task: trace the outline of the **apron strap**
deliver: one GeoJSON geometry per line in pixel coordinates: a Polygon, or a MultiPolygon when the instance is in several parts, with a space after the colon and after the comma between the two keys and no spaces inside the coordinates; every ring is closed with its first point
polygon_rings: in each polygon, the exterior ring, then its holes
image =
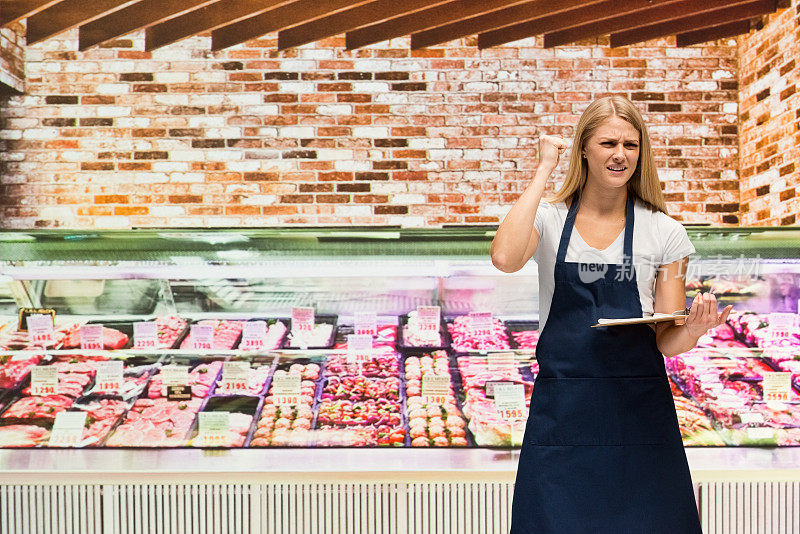
{"type": "MultiPolygon", "coordinates": [[[[556,259],[556,263],[564,263],[580,202],[580,190],[576,190],[565,221],[560,241],[556,259]]],[[[633,248],[634,210],[634,195],[629,191],[627,195],[626,212],[626,223],[624,231],[623,264],[631,263],[633,258],[633,248]]]]}

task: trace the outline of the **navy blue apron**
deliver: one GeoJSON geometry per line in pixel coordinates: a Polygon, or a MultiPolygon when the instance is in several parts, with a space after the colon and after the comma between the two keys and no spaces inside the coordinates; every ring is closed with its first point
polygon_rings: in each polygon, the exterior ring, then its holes
{"type": "Polygon", "coordinates": [[[621,318],[643,315],[633,262],[634,198],[630,192],[627,197],[623,264],[582,264],[564,261],[581,198],[576,192],[562,232],[554,271],[555,287],[549,315],[537,345],[538,371],[517,472],[512,511],[511,534],[702,534],[692,484],[662,355],[658,350],[653,329],[647,324],[590,328],[600,317],[621,318]]]}

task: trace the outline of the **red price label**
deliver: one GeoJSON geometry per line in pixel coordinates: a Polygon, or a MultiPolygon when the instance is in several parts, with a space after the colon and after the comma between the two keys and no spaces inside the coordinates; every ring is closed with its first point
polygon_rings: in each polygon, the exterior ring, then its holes
{"type": "Polygon", "coordinates": [[[141,339],[143,338],[137,338],[135,344],[135,349],[145,349],[156,348],[157,344],[156,339],[147,338],[141,339]]]}
{"type": "Polygon", "coordinates": [[[32,387],[32,395],[54,395],[56,392],[56,388],[47,384],[46,386],[36,386],[32,387]]]}
{"type": "Polygon", "coordinates": [[[491,330],[487,328],[481,328],[475,330],[474,333],[475,336],[481,336],[485,337],[490,335],[491,334],[491,330]]]}
{"type": "Polygon", "coordinates": [[[427,323],[423,323],[421,324],[420,325],[420,330],[423,331],[436,331],[438,330],[438,326],[437,324],[427,323]]]}
{"type": "Polygon", "coordinates": [[[264,346],[264,340],[260,338],[246,338],[242,340],[240,348],[244,350],[261,350],[264,346]]]}
{"type": "Polygon", "coordinates": [[[275,405],[296,405],[300,403],[300,397],[297,395],[274,395],[273,401],[275,405]]]}
{"type": "Polygon", "coordinates": [[[243,391],[248,389],[247,381],[235,380],[227,380],[222,382],[221,387],[222,391],[243,391]]]}
{"type": "Polygon", "coordinates": [[[52,342],[52,337],[47,333],[36,333],[31,336],[33,344],[48,344],[52,342]]]}
{"type": "Polygon", "coordinates": [[[82,350],[102,350],[103,348],[103,344],[102,342],[92,341],[87,341],[82,344],[82,350]]]}
{"type": "Polygon", "coordinates": [[[194,344],[194,348],[200,350],[210,350],[212,349],[212,345],[210,342],[202,341],[195,341],[194,344]]]}
{"type": "Polygon", "coordinates": [[[98,382],[97,387],[98,391],[116,391],[120,389],[121,385],[120,381],[112,380],[107,381],[102,381],[98,382]]]}
{"type": "Polygon", "coordinates": [[[500,413],[501,417],[505,419],[526,419],[527,415],[524,410],[520,409],[509,409],[507,410],[502,410],[500,413]]]}
{"type": "Polygon", "coordinates": [[[423,395],[423,403],[426,404],[442,405],[447,403],[449,397],[445,395],[423,395]]]}
{"type": "Polygon", "coordinates": [[[355,334],[360,335],[375,335],[373,330],[369,328],[357,328],[359,329],[355,329],[355,334]]]}

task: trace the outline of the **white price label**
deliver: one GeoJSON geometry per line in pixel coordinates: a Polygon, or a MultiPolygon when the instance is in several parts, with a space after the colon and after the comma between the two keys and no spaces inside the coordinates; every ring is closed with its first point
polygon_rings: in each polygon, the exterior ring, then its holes
{"type": "Polygon", "coordinates": [[[775,312],[773,313],[769,313],[768,317],[769,323],[769,328],[782,329],[788,329],[796,327],[798,324],[798,315],[791,313],[779,313],[775,312]]]}
{"type": "Polygon", "coordinates": [[[492,312],[469,312],[470,324],[470,331],[473,336],[488,336],[491,334],[493,323],[492,312]]]}
{"type": "Polygon", "coordinates": [[[306,333],[310,333],[313,331],[315,323],[315,312],[313,307],[294,307],[292,310],[292,319],[291,330],[296,333],[301,334],[306,333]]]}
{"type": "Polygon", "coordinates": [[[419,322],[420,330],[438,332],[440,328],[440,324],[441,310],[439,306],[417,306],[417,315],[419,322]]]}
{"type": "Polygon", "coordinates": [[[354,312],[354,333],[360,335],[364,335],[377,336],[377,316],[375,312],[354,312]]]}
{"type": "Polygon", "coordinates": [[[65,412],[57,413],[53,426],[48,445],[55,447],[71,447],[76,445],[81,441],[86,420],[87,413],[82,411],[74,412],[65,412]]]}
{"type": "Polygon", "coordinates": [[[189,373],[188,366],[182,365],[176,365],[168,365],[163,367],[160,372],[162,382],[164,386],[185,386],[189,385],[189,373]]]}
{"type": "Polygon", "coordinates": [[[760,424],[765,422],[765,418],[763,414],[759,412],[744,412],[739,414],[740,415],[740,419],[743,424],[760,424]]]}
{"type": "Polygon", "coordinates": [[[198,431],[197,440],[201,446],[221,446],[226,444],[228,440],[229,430],[229,412],[200,412],[198,415],[198,431]]]}
{"type": "Polygon", "coordinates": [[[364,363],[371,360],[373,356],[373,336],[366,334],[349,334],[347,337],[347,363],[364,363]]]}
{"type": "Polygon", "coordinates": [[[36,366],[31,369],[31,396],[55,395],[57,393],[58,379],[57,368],[54,366],[36,366]]]}
{"type": "Polygon", "coordinates": [[[94,324],[90,325],[84,325],[80,327],[80,344],[81,350],[101,350],[104,348],[103,337],[103,326],[100,324],[94,324]]]}
{"type": "Polygon", "coordinates": [[[121,389],[123,382],[123,364],[122,360],[110,360],[97,363],[97,369],[95,379],[95,390],[101,392],[115,392],[121,389]]]}
{"type": "Polygon", "coordinates": [[[450,379],[449,375],[445,375],[425,374],[422,378],[421,394],[423,398],[423,403],[428,404],[446,404],[449,398],[450,388],[450,379]]]}
{"type": "Polygon", "coordinates": [[[494,398],[495,408],[501,418],[508,420],[518,420],[527,418],[527,409],[525,403],[524,385],[518,384],[496,384],[494,387],[494,398]]]}
{"type": "Polygon", "coordinates": [[[238,348],[244,350],[262,350],[266,344],[267,332],[267,325],[266,321],[257,320],[259,321],[248,321],[243,324],[242,339],[238,348]]]}
{"type": "Polygon", "coordinates": [[[491,372],[515,370],[516,366],[515,354],[511,352],[502,352],[500,353],[489,353],[487,357],[488,361],[488,370],[491,372]]]}
{"type": "Polygon", "coordinates": [[[54,328],[52,315],[46,314],[32,314],[27,317],[27,325],[29,334],[30,342],[35,345],[44,346],[52,345],[54,342],[54,328]]]}
{"type": "Polygon", "coordinates": [[[280,406],[292,406],[300,403],[301,389],[301,376],[293,374],[291,375],[277,376],[273,377],[271,388],[271,393],[273,396],[273,404],[280,406]]]}
{"type": "Polygon", "coordinates": [[[761,384],[763,389],[763,399],[766,401],[788,401],[791,393],[791,378],[792,374],[789,372],[763,372],[763,379],[761,384]]]}
{"type": "Polygon", "coordinates": [[[770,440],[774,439],[775,435],[775,431],[773,428],[765,427],[751,427],[746,430],[748,438],[752,440],[770,440]]]}
{"type": "Polygon", "coordinates": [[[134,340],[134,349],[153,349],[158,348],[158,337],[157,322],[138,322],[133,324],[134,340]]]}
{"type": "Polygon", "coordinates": [[[190,329],[191,343],[193,349],[200,350],[212,350],[214,345],[214,327],[209,325],[201,325],[191,325],[190,329]]]}
{"type": "Polygon", "coordinates": [[[222,377],[219,386],[222,392],[233,393],[240,393],[248,391],[248,380],[250,373],[250,365],[246,362],[224,362],[222,377]]]}

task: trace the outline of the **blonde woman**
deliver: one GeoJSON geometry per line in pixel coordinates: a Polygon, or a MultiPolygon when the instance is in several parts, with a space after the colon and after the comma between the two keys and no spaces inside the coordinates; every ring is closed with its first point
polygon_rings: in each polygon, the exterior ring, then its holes
{"type": "Polygon", "coordinates": [[[560,137],[542,136],[539,142],[539,164],[533,179],[499,227],[491,248],[493,265],[505,272],[517,271],[532,257],[538,264],[540,283],[540,337],[536,351],[540,370],[535,385],[516,479],[511,534],[612,534],[626,533],[701,534],[692,483],[663,359],[692,349],[702,334],[726,319],[731,307],[718,314],[714,295],[697,295],[683,324],[665,323],[590,328],[600,317],[621,318],[672,312],[685,308],[685,270],[693,247],[683,227],[667,215],[648,134],[640,113],[627,98],[615,96],[594,100],[579,119],[565,180],[553,199],[542,201],[543,191],[567,145],[560,137]]]}

